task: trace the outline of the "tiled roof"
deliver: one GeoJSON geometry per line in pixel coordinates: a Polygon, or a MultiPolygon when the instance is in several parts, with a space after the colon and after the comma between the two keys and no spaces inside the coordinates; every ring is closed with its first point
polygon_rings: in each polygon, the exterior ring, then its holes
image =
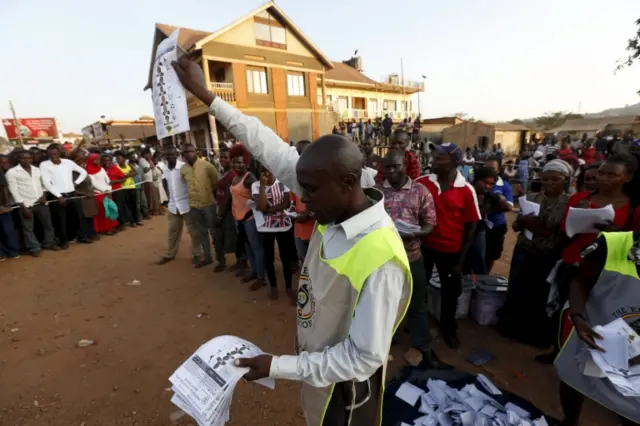
{"type": "Polygon", "coordinates": [[[341,81],[362,83],[374,85],[376,84],[376,82],[350,66],[341,62],[333,62],[334,68],[326,71],[325,75],[325,79],[341,81]]]}

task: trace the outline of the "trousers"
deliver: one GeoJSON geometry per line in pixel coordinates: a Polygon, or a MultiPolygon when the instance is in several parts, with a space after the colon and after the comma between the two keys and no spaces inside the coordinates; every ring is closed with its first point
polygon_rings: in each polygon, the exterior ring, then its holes
{"type": "Polygon", "coordinates": [[[193,239],[195,236],[197,242],[202,249],[203,261],[208,262],[212,262],[211,243],[210,234],[213,234],[213,226],[215,218],[215,205],[212,204],[201,208],[192,208],[188,214],[191,216],[191,220],[193,224],[194,233],[192,235],[193,239]]]}
{"type": "Polygon", "coordinates": [[[188,212],[184,214],[174,213],[168,212],[168,246],[165,258],[173,259],[176,257],[179,247],[185,223],[191,238],[192,248],[192,259],[201,257],[202,253],[202,248],[197,237],[193,237],[197,232],[193,222],[192,217],[188,212]]]}
{"type": "Polygon", "coordinates": [[[431,278],[434,264],[439,274],[441,285],[441,302],[440,325],[443,334],[452,333],[456,332],[457,326],[455,317],[458,299],[462,292],[461,277],[459,274],[453,274],[452,272],[460,257],[460,253],[446,253],[437,251],[423,247],[422,251],[424,262],[426,281],[429,282],[431,278]]]}
{"type": "Polygon", "coordinates": [[[42,227],[44,235],[43,246],[47,248],[54,246],[55,235],[48,206],[39,204],[37,204],[29,208],[32,217],[27,217],[20,208],[20,216],[22,223],[22,229],[24,237],[25,246],[29,252],[40,252],[41,246],[34,232],[34,225],[36,218],[42,227]]]}

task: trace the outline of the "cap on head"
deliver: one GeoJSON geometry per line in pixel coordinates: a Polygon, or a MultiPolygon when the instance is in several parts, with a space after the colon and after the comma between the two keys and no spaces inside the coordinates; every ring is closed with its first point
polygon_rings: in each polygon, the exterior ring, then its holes
{"type": "Polygon", "coordinates": [[[435,151],[439,154],[444,155],[449,155],[452,157],[456,164],[460,163],[462,156],[462,152],[458,145],[454,143],[445,142],[441,144],[430,144],[430,148],[435,151]]]}

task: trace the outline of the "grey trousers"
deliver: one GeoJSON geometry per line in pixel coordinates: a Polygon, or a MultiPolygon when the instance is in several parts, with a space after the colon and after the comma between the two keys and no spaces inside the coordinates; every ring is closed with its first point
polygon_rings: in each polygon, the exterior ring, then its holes
{"type": "Polygon", "coordinates": [[[198,262],[202,254],[202,250],[196,235],[197,232],[193,224],[192,218],[189,213],[183,214],[174,214],[168,211],[168,247],[165,258],[174,259],[176,256],[178,251],[183,230],[183,225],[186,224],[187,230],[191,236],[192,248],[192,259],[198,259],[198,262]]]}
{"type": "Polygon", "coordinates": [[[34,233],[34,224],[36,218],[40,223],[44,232],[44,236],[43,247],[48,248],[54,246],[55,233],[52,224],[49,207],[45,205],[37,204],[29,208],[32,214],[30,218],[26,217],[21,209],[19,210],[22,223],[22,228],[25,242],[25,246],[30,253],[39,252],[41,248],[40,243],[34,233]]]}
{"type": "Polygon", "coordinates": [[[137,217],[139,218],[143,217],[148,219],[149,215],[147,200],[144,192],[141,186],[137,186],[136,191],[137,195],[136,199],[137,217]]]}
{"type": "Polygon", "coordinates": [[[213,235],[213,228],[215,217],[215,204],[214,204],[200,208],[195,208],[191,207],[190,214],[194,229],[194,235],[192,235],[200,246],[201,246],[203,255],[203,261],[208,262],[212,262],[211,243],[210,235],[213,235]]]}

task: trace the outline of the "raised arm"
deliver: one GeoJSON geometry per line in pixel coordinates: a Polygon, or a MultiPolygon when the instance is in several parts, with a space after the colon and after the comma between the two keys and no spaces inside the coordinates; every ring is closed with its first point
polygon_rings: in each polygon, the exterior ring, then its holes
{"type": "Polygon", "coordinates": [[[218,98],[210,91],[206,87],[202,71],[197,64],[184,57],[172,64],[181,82],[186,89],[209,107],[209,112],[239,140],[244,144],[254,157],[268,168],[274,176],[299,195],[301,194],[297,181],[295,168],[299,156],[295,148],[283,142],[281,138],[256,118],[245,115],[237,109],[218,98]]]}

